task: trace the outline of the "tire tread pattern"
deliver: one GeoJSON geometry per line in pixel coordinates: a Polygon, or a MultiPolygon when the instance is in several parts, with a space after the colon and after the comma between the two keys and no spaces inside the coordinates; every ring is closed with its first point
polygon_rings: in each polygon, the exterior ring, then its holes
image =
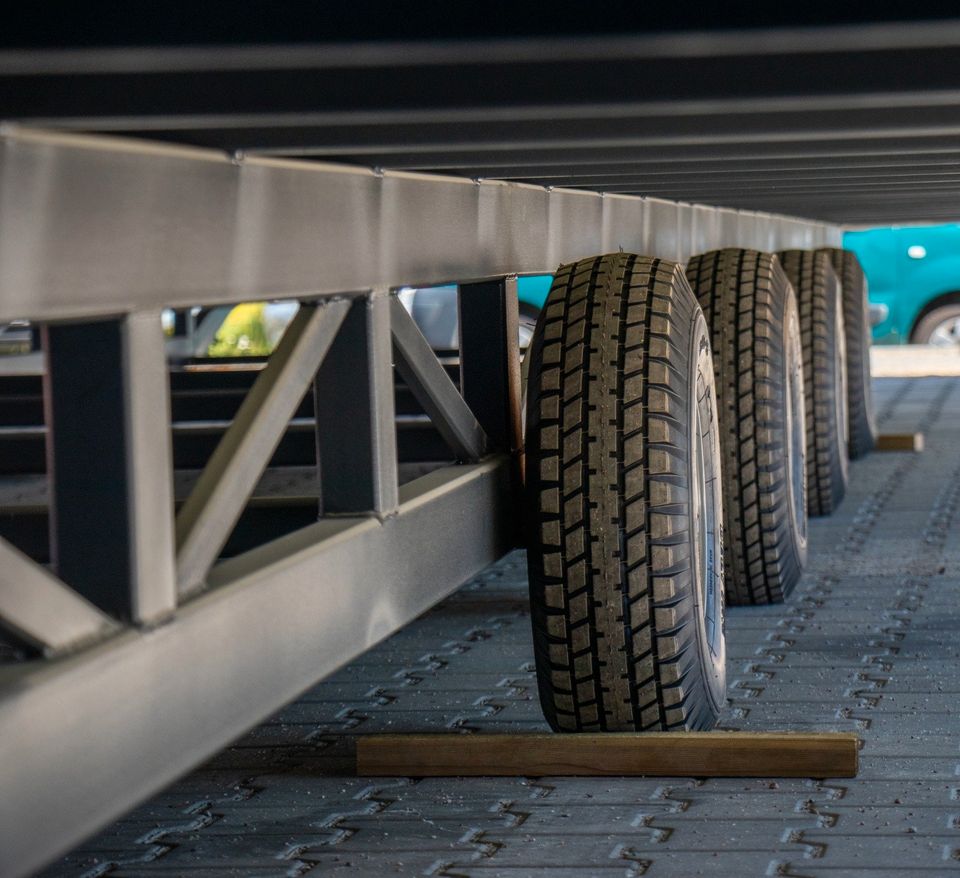
{"type": "Polygon", "coordinates": [[[840,284],[828,255],[822,251],[788,250],[779,254],[780,261],[795,290],[798,302],[804,366],[804,379],[806,406],[808,515],[823,516],[831,514],[844,498],[847,482],[847,449],[842,447],[840,426],[837,422],[835,402],[838,382],[835,372],[836,322],[836,299],[841,293],[840,284]]]}
{"type": "Polygon", "coordinates": [[[871,382],[870,357],[871,331],[867,295],[867,282],[858,258],[853,252],[839,248],[824,248],[841,282],[843,301],[847,356],[849,432],[849,459],[857,459],[866,455],[876,446],[876,431],[871,382]]]}
{"type": "Polygon", "coordinates": [[[806,546],[800,544],[791,522],[786,430],[788,385],[784,365],[787,309],[797,307],[793,291],[775,255],[755,251],[730,248],[693,257],[686,272],[710,327],[718,398],[723,481],[725,577],[727,603],[737,605],[782,602],[799,579],[806,560],[806,546]]]}
{"type": "Polygon", "coordinates": [[[716,716],[696,686],[703,685],[696,640],[688,530],[687,450],[688,340],[696,303],[679,266],[669,262],[620,253],[560,266],[533,337],[527,399],[527,484],[528,552],[534,641],[541,701],[548,723],[559,731],[646,730],[713,727],[716,716]]]}

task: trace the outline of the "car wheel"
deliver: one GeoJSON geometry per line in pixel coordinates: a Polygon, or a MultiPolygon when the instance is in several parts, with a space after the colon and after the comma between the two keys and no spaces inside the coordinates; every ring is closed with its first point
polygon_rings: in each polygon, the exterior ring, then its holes
{"type": "Polygon", "coordinates": [[[841,286],[828,255],[822,251],[789,250],[779,254],[782,265],[795,290],[798,302],[804,366],[804,381],[806,404],[808,515],[813,516],[829,515],[841,502],[845,494],[848,477],[849,418],[847,409],[846,347],[841,286]]]}
{"type": "Polygon", "coordinates": [[[526,423],[528,551],[533,630],[540,699],[548,722],[557,731],[625,731],[711,728],[725,699],[725,668],[720,459],[714,375],[707,324],[680,265],[619,252],[559,267],[530,348],[526,423]]]}
{"type": "Polygon", "coordinates": [[[856,459],[866,455],[875,445],[876,431],[873,407],[870,367],[870,355],[871,333],[866,278],[857,257],[853,252],[837,248],[825,248],[827,253],[841,282],[843,303],[847,359],[847,378],[849,433],[849,458],[856,459]]]}
{"type": "Polygon", "coordinates": [[[783,601],[799,580],[807,560],[806,453],[803,363],[796,295],[775,255],[750,250],[726,249],[693,257],[686,272],[710,328],[718,399],[723,478],[725,570],[726,596],[729,604],[761,604],[783,601]]]}
{"type": "Polygon", "coordinates": [[[960,345],[960,303],[939,306],[920,319],[911,334],[911,342],[918,344],[928,344],[940,347],[952,347],[960,345]]]}

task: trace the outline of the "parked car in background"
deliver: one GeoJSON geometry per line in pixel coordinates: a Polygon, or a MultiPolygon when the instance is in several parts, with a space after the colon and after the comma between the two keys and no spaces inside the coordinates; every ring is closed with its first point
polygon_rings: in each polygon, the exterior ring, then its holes
{"type": "Polygon", "coordinates": [[[873,341],[879,344],[901,344],[910,343],[948,346],[960,344],[960,224],[874,228],[847,232],[844,236],[844,247],[856,253],[867,277],[871,308],[874,316],[873,341]]]}

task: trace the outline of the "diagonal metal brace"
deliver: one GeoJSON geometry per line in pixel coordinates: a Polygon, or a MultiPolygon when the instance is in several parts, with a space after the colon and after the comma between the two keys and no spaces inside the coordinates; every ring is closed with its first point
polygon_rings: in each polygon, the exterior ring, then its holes
{"type": "Polygon", "coordinates": [[[0,626],[9,630],[19,639],[49,655],[56,654],[105,635],[118,628],[117,623],[42,567],[5,541],[0,538],[0,626]]]}
{"type": "Polygon", "coordinates": [[[469,407],[439,362],[434,352],[409,314],[396,296],[391,296],[391,325],[394,351],[396,359],[395,366],[444,439],[459,458],[466,461],[477,461],[486,453],[488,445],[487,436],[469,407]]]}
{"type": "Polygon", "coordinates": [[[230,534],[257,482],[284,433],[290,419],[307,391],[351,304],[350,299],[335,299],[316,304],[303,304],[267,364],[248,393],[235,418],[220,442],[176,520],[177,562],[177,580],[180,594],[188,593],[200,587],[230,534]]]}

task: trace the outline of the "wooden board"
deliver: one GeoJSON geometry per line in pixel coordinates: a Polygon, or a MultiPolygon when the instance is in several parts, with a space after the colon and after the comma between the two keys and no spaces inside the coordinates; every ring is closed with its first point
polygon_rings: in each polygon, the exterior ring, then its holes
{"type": "Polygon", "coordinates": [[[881,434],[877,436],[875,448],[878,451],[906,451],[921,452],[924,448],[924,434],[920,432],[915,433],[893,434],[881,434]]]}
{"type": "Polygon", "coordinates": [[[572,775],[590,776],[809,777],[853,777],[857,773],[859,738],[853,733],[672,732],[632,734],[427,734],[359,736],[357,743],[357,773],[361,776],[549,776],[572,775]]]}

